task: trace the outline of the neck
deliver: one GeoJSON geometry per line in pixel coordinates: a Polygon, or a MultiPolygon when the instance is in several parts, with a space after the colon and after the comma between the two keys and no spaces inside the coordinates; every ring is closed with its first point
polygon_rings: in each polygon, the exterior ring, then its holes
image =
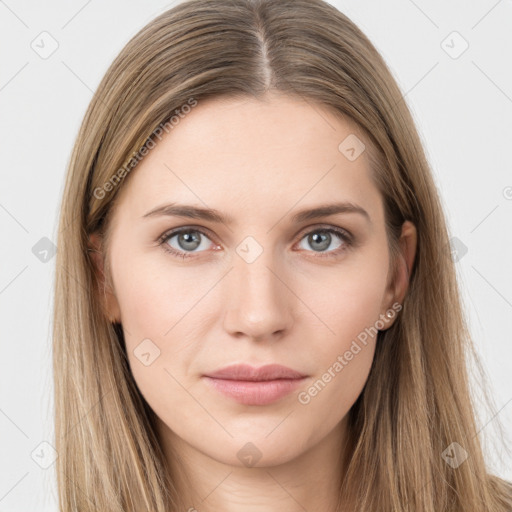
{"type": "Polygon", "coordinates": [[[325,512],[336,512],[342,510],[338,502],[344,468],[342,463],[345,443],[346,417],[339,425],[316,445],[296,458],[277,465],[262,467],[245,467],[241,465],[230,465],[217,460],[198,450],[177,436],[159,421],[159,433],[183,511],[191,512],[212,512],[220,510],[224,512],[242,511],[247,512],[273,511],[302,512],[306,510],[321,510],[325,512]]]}

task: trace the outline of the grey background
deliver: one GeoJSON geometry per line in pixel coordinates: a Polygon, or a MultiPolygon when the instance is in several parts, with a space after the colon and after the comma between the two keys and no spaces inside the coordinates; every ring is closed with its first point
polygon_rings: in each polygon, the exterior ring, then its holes
{"type": "MultiPolygon", "coordinates": [[[[110,0],[68,1],[0,0],[0,70],[1,152],[0,221],[2,237],[0,275],[0,511],[57,511],[51,447],[41,442],[52,442],[51,314],[55,259],[49,248],[56,240],[58,206],[73,141],[91,96],[112,59],[141,27],[175,3],[110,0]],[[53,54],[45,56],[54,43],[59,45],[53,54]],[[44,470],[35,461],[51,465],[44,470]]],[[[509,433],[512,426],[512,257],[512,158],[509,151],[512,138],[512,0],[452,1],[386,0],[331,1],[369,36],[392,70],[412,110],[429,158],[448,218],[465,305],[476,344],[488,375],[498,415],[494,418],[481,408],[479,425],[493,471],[512,481],[512,457],[495,444],[498,418],[509,433]],[[469,47],[459,56],[466,40],[469,47]]]]}

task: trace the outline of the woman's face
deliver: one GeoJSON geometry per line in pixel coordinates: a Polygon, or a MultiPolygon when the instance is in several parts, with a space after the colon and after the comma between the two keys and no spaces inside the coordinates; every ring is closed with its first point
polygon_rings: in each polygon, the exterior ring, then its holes
{"type": "Polygon", "coordinates": [[[374,352],[376,329],[387,329],[393,321],[383,317],[388,310],[395,316],[396,290],[388,282],[389,259],[382,198],[371,178],[361,134],[323,107],[284,96],[269,96],[264,102],[249,98],[200,101],[142,160],[124,188],[114,215],[109,253],[113,286],[111,313],[122,323],[131,370],[142,395],[157,415],[162,433],[221,462],[236,465],[275,465],[297,457],[344,426],[343,420],[359,395],[367,379],[374,352]],[[235,373],[215,380],[206,376],[238,363],[258,368],[272,364],[283,365],[304,377],[277,381],[278,375],[258,376],[274,382],[241,382],[250,377],[235,373]],[[345,208],[313,215],[314,210],[346,202],[345,208]]]}

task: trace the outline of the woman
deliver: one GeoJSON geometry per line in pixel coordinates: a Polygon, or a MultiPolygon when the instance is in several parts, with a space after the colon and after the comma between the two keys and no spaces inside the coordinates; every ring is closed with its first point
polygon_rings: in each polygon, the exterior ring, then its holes
{"type": "Polygon", "coordinates": [[[349,19],[322,0],[188,0],[154,19],[127,44],[105,75],[87,111],[72,154],[62,204],[58,246],[54,328],[54,349],[57,467],[60,510],[151,511],[275,510],[378,511],[504,511],[512,508],[511,485],[487,472],[478,436],[464,360],[472,347],[460,302],[444,214],[415,126],[395,81],[373,45],[349,19]]]}

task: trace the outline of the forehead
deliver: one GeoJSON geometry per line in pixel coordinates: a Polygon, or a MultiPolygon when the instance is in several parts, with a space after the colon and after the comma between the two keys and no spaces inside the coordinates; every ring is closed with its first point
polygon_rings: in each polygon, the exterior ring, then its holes
{"type": "Polygon", "coordinates": [[[321,104],[287,96],[269,95],[262,100],[251,98],[215,98],[201,101],[185,115],[180,116],[179,122],[147,154],[132,172],[119,203],[119,209],[129,206],[131,213],[139,217],[151,208],[167,202],[181,202],[216,208],[236,217],[240,215],[261,217],[267,211],[274,220],[277,213],[289,210],[296,204],[301,207],[316,204],[343,200],[361,204],[374,218],[380,215],[381,197],[371,178],[367,142],[358,125],[321,104]]]}

